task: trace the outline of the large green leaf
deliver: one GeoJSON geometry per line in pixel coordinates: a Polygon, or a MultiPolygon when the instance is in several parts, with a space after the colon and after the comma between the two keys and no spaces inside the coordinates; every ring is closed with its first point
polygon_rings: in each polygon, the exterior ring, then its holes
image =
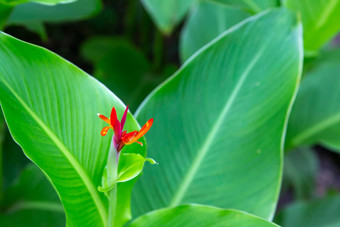
{"type": "Polygon", "coordinates": [[[321,47],[334,36],[340,29],[340,0],[286,0],[284,2],[285,6],[293,10],[297,11],[300,15],[303,23],[304,45],[305,50],[311,54],[316,51],[321,47]]]}
{"type": "Polygon", "coordinates": [[[327,61],[320,61],[312,70],[307,73],[301,83],[297,98],[294,104],[288,126],[286,144],[287,150],[302,145],[310,145],[320,143],[325,145],[334,150],[340,151],[340,93],[339,89],[340,85],[340,79],[339,75],[340,69],[340,60],[337,53],[330,55],[335,58],[326,57],[327,61]]]}
{"type": "Polygon", "coordinates": [[[238,23],[244,19],[252,15],[243,10],[238,8],[220,4],[218,3],[201,1],[198,5],[191,13],[187,21],[185,26],[182,30],[180,42],[181,60],[184,62],[193,54],[199,49],[219,35],[229,28],[238,23]]]}
{"type": "Polygon", "coordinates": [[[141,0],[144,6],[153,19],[156,24],[161,31],[167,34],[171,33],[174,27],[180,22],[187,12],[195,0],[141,0]]]}
{"type": "Polygon", "coordinates": [[[277,7],[279,4],[279,0],[207,0],[209,1],[222,3],[228,5],[236,6],[253,13],[257,13],[267,9],[270,8],[277,7]]]}
{"type": "Polygon", "coordinates": [[[100,0],[80,0],[67,4],[59,4],[54,6],[42,5],[37,3],[31,2],[19,5],[15,7],[11,15],[8,20],[8,24],[23,24],[43,22],[63,22],[67,21],[83,19],[95,14],[101,10],[102,4],[100,0]]]}
{"type": "Polygon", "coordinates": [[[243,210],[267,218],[271,217],[275,209],[281,182],[283,137],[287,118],[300,76],[302,57],[302,40],[301,27],[294,14],[286,9],[265,12],[249,19],[223,34],[197,53],[172,77],[154,91],[137,110],[137,119],[144,121],[152,116],[155,122],[152,130],[147,136],[149,153],[160,165],[152,169],[146,167],[133,192],[132,199],[132,207],[134,215],[139,215],[158,208],[172,207],[185,203],[197,203],[243,210]]]}
{"type": "Polygon", "coordinates": [[[299,226],[318,227],[333,227],[339,226],[340,222],[339,212],[340,208],[340,196],[336,195],[328,196],[328,197],[308,202],[297,202],[290,205],[282,210],[276,218],[275,222],[285,227],[295,227],[299,226]]]}
{"type": "Polygon", "coordinates": [[[6,190],[5,195],[5,199],[2,204],[0,216],[0,225],[3,226],[65,226],[65,217],[63,208],[56,193],[51,185],[39,169],[39,168],[31,164],[23,171],[16,183],[6,190]]]}
{"type": "Polygon", "coordinates": [[[213,207],[198,205],[182,205],[174,208],[168,208],[155,211],[142,216],[137,219],[128,226],[131,227],[159,227],[157,226],[168,227],[178,226],[187,227],[195,227],[199,226],[212,227],[237,226],[248,227],[256,226],[267,227],[273,227],[278,225],[268,222],[267,221],[252,215],[240,211],[234,210],[225,210],[213,207]]]}
{"type": "MultiPolygon", "coordinates": [[[[107,220],[107,198],[96,189],[101,183],[102,173],[106,163],[112,131],[105,137],[100,136],[101,128],[106,124],[97,117],[96,112],[109,116],[112,106],[116,107],[118,115],[122,115],[125,107],[121,101],[104,86],[70,63],[56,55],[42,48],[31,45],[13,38],[0,32],[0,100],[4,115],[13,138],[19,143],[26,155],[42,169],[50,179],[58,193],[65,209],[68,226],[104,226],[107,220]]],[[[133,182],[118,184],[119,213],[118,218],[126,220],[129,216],[129,195],[133,182]]],[[[145,148],[135,144],[124,148],[123,152],[132,152],[139,153],[145,156],[145,148]]],[[[127,131],[139,129],[138,125],[130,113],[128,114],[126,126],[127,131]]]]}

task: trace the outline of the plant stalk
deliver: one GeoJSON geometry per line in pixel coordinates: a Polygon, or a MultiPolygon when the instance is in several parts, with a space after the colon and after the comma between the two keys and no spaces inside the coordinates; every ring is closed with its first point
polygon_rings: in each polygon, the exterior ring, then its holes
{"type": "Polygon", "coordinates": [[[108,226],[110,227],[114,227],[115,225],[115,219],[117,203],[117,185],[116,181],[117,181],[118,168],[119,152],[117,152],[115,144],[113,138],[112,141],[108,157],[107,168],[107,181],[108,185],[114,185],[113,189],[109,192],[108,193],[109,205],[108,222],[108,226]]]}
{"type": "Polygon", "coordinates": [[[115,220],[117,205],[117,183],[114,188],[109,192],[109,209],[108,222],[108,226],[110,227],[114,227],[115,225],[115,220]]]}

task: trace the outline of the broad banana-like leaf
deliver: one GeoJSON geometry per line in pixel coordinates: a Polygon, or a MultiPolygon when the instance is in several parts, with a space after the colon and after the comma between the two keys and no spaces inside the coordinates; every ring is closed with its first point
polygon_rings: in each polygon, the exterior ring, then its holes
{"type": "Polygon", "coordinates": [[[324,145],[335,151],[340,151],[340,89],[340,79],[339,75],[340,69],[340,62],[339,55],[331,53],[330,58],[326,56],[327,61],[320,61],[320,64],[316,64],[316,66],[304,76],[300,86],[296,101],[293,107],[291,116],[289,120],[286,142],[286,146],[287,150],[296,147],[304,145],[311,145],[319,143],[324,145]]]}
{"type": "MultiPolygon", "coordinates": [[[[125,107],[121,101],[103,85],[64,59],[44,49],[18,40],[4,33],[0,33],[0,102],[8,126],[13,137],[22,148],[26,155],[44,171],[58,192],[66,213],[67,224],[71,226],[106,226],[108,202],[104,194],[98,191],[97,187],[101,184],[102,175],[106,162],[112,135],[111,130],[105,138],[100,135],[100,131],[106,123],[97,117],[98,112],[108,116],[113,106],[117,109],[118,115],[122,115],[125,107]]],[[[130,217],[129,204],[129,193],[134,183],[130,182],[118,184],[118,207],[117,222],[121,224],[130,217]]],[[[145,148],[134,144],[124,148],[122,152],[134,152],[145,156],[145,148]]],[[[139,126],[129,112],[126,123],[126,131],[138,130],[139,126]]]]}
{"type": "Polygon", "coordinates": [[[314,54],[327,42],[333,37],[335,36],[340,29],[340,1],[336,0],[298,0],[300,1],[292,0],[284,0],[284,5],[288,8],[293,10],[299,13],[301,17],[303,25],[304,47],[307,54],[314,54]]]}
{"type": "Polygon", "coordinates": [[[184,62],[198,50],[228,29],[251,15],[251,14],[239,8],[234,7],[213,2],[201,1],[191,12],[185,26],[181,31],[180,44],[180,53],[182,62],[184,62]]]}
{"type": "Polygon", "coordinates": [[[144,215],[140,217],[130,224],[129,227],[160,227],[158,226],[167,227],[179,226],[186,227],[198,227],[196,226],[215,227],[233,226],[252,227],[256,226],[267,227],[274,227],[278,225],[267,221],[257,217],[238,210],[225,210],[218,208],[200,205],[192,205],[183,205],[173,208],[167,208],[155,211],[144,215]]]}
{"type": "Polygon", "coordinates": [[[204,47],[191,57],[175,75],[152,92],[136,112],[137,119],[144,121],[153,116],[155,125],[147,137],[150,154],[159,164],[156,169],[145,168],[141,177],[133,190],[132,201],[133,215],[137,216],[156,209],[176,206],[185,203],[196,203],[243,210],[268,219],[272,217],[275,209],[281,184],[282,166],[282,152],[287,118],[295,95],[302,68],[302,35],[301,26],[294,13],[284,9],[265,12],[245,20],[226,32],[204,47]]]}

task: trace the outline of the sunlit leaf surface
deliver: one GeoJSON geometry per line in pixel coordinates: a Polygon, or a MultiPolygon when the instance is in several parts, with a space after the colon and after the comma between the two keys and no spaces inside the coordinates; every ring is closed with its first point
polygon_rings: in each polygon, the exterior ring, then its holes
{"type": "Polygon", "coordinates": [[[174,208],[170,208],[158,210],[154,212],[149,213],[140,217],[132,223],[129,227],[160,227],[158,226],[167,227],[179,226],[192,227],[202,226],[209,227],[217,227],[234,226],[251,227],[255,226],[268,227],[274,227],[278,225],[268,222],[262,219],[257,217],[240,211],[234,210],[225,210],[213,207],[198,205],[183,205],[174,208]]]}
{"type": "MultiPolygon", "coordinates": [[[[27,156],[45,172],[58,192],[66,212],[67,224],[73,226],[104,226],[107,220],[107,198],[96,189],[101,183],[102,172],[106,162],[112,131],[105,137],[100,136],[100,132],[105,123],[96,116],[98,112],[108,116],[114,105],[120,118],[125,108],[121,101],[103,85],[64,59],[42,48],[31,45],[13,38],[0,32],[0,100],[3,112],[13,138],[19,143],[27,156]]],[[[133,181],[127,185],[119,184],[118,193],[122,200],[119,204],[119,218],[126,220],[129,216],[129,194],[125,192],[132,189],[133,181]]],[[[136,130],[140,127],[129,113],[126,125],[127,131],[136,130]]],[[[122,151],[139,153],[145,156],[145,148],[135,144],[122,151]]]]}
{"type": "Polygon", "coordinates": [[[307,52],[306,54],[312,54],[317,51],[328,41],[340,30],[340,0],[286,0],[283,1],[285,6],[299,13],[301,17],[303,23],[304,47],[307,52]]]}
{"type": "Polygon", "coordinates": [[[270,219],[274,212],[281,183],[283,138],[287,118],[300,76],[302,59],[302,45],[301,28],[294,14],[286,10],[273,10],[260,14],[245,21],[222,35],[216,40],[197,53],[170,79],[157,88],[140,107],[136,114],[138,120],[144,122],[152,116],[154,120],[154,126],[147,135],[149,156],[155,158],[160,165],[154,168],[146,166],[141,177],[133,191],[132,206],[135,217],[152,210],[168,207],[173,207],[185,203],[198,203],[242,210],[270,219]]]}

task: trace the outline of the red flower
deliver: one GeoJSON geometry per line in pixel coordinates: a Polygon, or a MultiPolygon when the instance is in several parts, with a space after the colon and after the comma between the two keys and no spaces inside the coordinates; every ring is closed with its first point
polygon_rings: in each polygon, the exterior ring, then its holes
{"type": "Polygon", "coordinates": [[[105,127],[101,130],[101,136],[105,136],[110,128],[113,129],[114,133],[114,137],[113,138],[114,144],[118,152],[126,145],[128,145],[136,142],[143,146],[143,144],[137,140],[139,139],[146,134],[146,133],[151,127],[153,123],[153,119],[152,118],[146,122],[146,124],[142,127],[140,131],[133,131],[129,133],[126,132],[128,131],[123,131],[123,129],[126,119],[128,109],[128,105],[122,117],[121,121],[118,120],[116,111],[114,107],[113,107],[111,112],[110,119],[109,119],[103,115],[99,114],[97,115],[104,121],[110,125],[105,127]]]}

